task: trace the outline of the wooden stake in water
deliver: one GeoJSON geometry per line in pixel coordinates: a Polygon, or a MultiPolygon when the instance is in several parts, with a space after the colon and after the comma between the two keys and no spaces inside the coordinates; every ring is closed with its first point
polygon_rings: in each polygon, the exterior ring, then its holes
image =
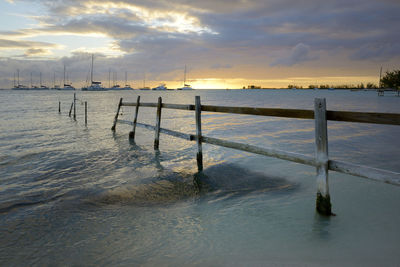
{"type": "Polygon", "coordinates": [[[76,122],[76,93],[74,93],[74,102],[73,100],[74,106],[74,112],[73,117],[76,122]]]}
{"type": "Polygon", "coordinates": [[[85,101],[85,125],[87,125],[87,101],[85,101]]]}
{"type": "Polygon", "coordinates": [[[157,150],[159,149],[159,137],[160,133],[161,117],[162,99],[160,96],[158,99],[157,109],[156,120],[155,136],[154,145],[154,149],[157,150]]]}
{"type": "Polygon", "coordinates": [[[315,131],[316,149],[316,160],[317,182],[317,193],[316,208],[317,212],[323,215],[332,215],[331,209],[331,205],[329,192],[328,175],[328,141],[327,130],[326,107],[326,99],[315,99],[314,106],[315,131]]]}
{"type": "Polygon", "coordinates": [[[71,117],[72,107],[73,109],[74,102],[72,102],[69,113],[69,117],[71,117]]]}
{"type": "Polygon", "coordinates": [[[61,113],[61,102],[59,100],[59,107],[58,112],[61,113]]]}
{"type": "Polygon", "coordinates": [[[119,114],[120,109],[122,105],[122,102],[123,98],[120,98],[119,104],[117,110],[117,112],[114,119],[113,125],[111,129],[113,131],[117,130],[116,129],[116,126],[119,114]]]}
{"type": "Polygon", "coordinates": [[[197,156],[197,162],[198,170],[199,172],[203,170],[203,164],[202,145],[202,141],[201,122],[201,105],[200,96],[195,96],[195,110],[196,130],[196,141],[198,149],[197,156]]]}
{"type": "Polygon", "coordinates": [[[130,137],[133,141],[135,137],[135,133],[137,121],[139,109],[140,103],[140,96],[138,96],[137,99],[135,112],[133,124],[133,128],[131,132],[129,134],[129,139],[130,137]]]}

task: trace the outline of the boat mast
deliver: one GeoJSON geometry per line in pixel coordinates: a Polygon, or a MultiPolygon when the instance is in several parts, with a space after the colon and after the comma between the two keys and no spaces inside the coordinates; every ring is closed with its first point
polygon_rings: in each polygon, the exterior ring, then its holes
{"type": "Polygon", "coordinates": [[[33,87],[32,78],[32,71],[30,74],[30,87],[32,88],[33,87]]]}
{"type": "Polygon", "coordinates": [[[109,88],[111,88],[111,83],[110,85],[111,79],[111,70],[109,67],[109,88]]]}
{"type": "Polygon", "coordinates": [[[127,71],[125,71],[125,86],[127,86],[127,71]]]}
{"type": "Polygon", "coordinates": [[[184,86],[186,86],[186,73],[187,69],[185,64],[184,75],[184,86]]]}
{"type": "Polygon", "coordinates": [[[93,62],[94,58],[93,60],[94,57],[92,53],[91,69],[91,82],[93,85],[93,62]]]}
{"type": "Polygon", "coordinates": [[[66,81],[65,77],[66,73],[66,66],[64,63],[64,68],[63,81],[63,82],[65,88],[66,81]]]}
{"type": "Polygon", "coordinates": [[[40,71],[40,87],[42,87],[42,73],[40,71]]]}
{"type": "Polygon", "coordinates": [[[21,85],[20,84],[19,79],[19,69],[17,69],[17,86],[21,85]]]}
{"type": "Polygon", "coordinates": [[[14,71],[13,78],[13,87],[16,87],[16,80],[15,73],[14,71]]]}
{"type": "Polygon", "coordinates": [[[54,70],[53,77],[53,88],[55,88],[56,82],[55,72],[54,70]]]}

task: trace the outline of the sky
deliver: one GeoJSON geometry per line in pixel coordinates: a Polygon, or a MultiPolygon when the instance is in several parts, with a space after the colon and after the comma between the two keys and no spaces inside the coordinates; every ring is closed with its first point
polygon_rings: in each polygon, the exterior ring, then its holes
{"type": "Polygon", "coordinates": [[[18,68],[22,85],[38,85],[41,72],[42,83],[51,86],[61,83],[65,65],[69,82],[78,87],[83,86],[88,79],[92,53],[94,57],[94,80],[101,81],[107,86],[114,81],[125,85],[125,72],[129,83],[134,87],[142,87],[145,78],[146,86],[156,86],[164,82],[170,88],[182,87],[185,64],[187,68],[187,81],[196,89],[212,89],[239,88],[253,84],[268,88],[285,87],[289,84],[305,86],[312,84],[355,84],[372,82],[378,85],[380,68],[386,71],[400,68],[400,0],[394,0],[243,0],[95,0],[0,0],[0,88],[11,88],[18,68]]]}

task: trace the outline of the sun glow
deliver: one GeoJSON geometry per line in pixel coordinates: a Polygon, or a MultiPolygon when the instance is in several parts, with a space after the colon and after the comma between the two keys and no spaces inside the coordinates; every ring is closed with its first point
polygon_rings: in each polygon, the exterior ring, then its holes
{"type": "MultiPolygon", "coordinates": [[[[155,28],[162,31],[184,33],[199,33],[197,34],[205,33],[218,34],[207,27],[202,26],[198,18],[189,15],[185,12],[167,11],[163,11],[155,9],[151,9],[127,3],[118,3],[110,2],[98,3],[94,1],[84,3],[84,9],[75,8],[70,12],[76,16],[81,15],[96,15],[100,14],[116,16],[117,17],[126,12],[132,13],[131,20],[137,23],[142,23],[148,27],[155,28]]],[[[129,16],[124,17],[129,19],[129,16]]]]}

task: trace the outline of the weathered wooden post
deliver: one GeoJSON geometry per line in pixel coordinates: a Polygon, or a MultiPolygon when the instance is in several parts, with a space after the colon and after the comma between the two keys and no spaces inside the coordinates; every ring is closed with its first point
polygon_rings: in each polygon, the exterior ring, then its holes
{"type": "Polygon", "coordinates": [[[59,105],[58,112],[61,113],[61,102],[59,100],[59,105]]]}
{"type": "Polygon", "coordinates": [[[327,130],[326,107],[326,100],[316,98],[314,104],[315,133],[316,147],[316,159],[317,167],[316,165],[317,177],[317,184],[318,192],[317,190],[316,208],[317,212],[323,215],[332,215],[331,209],[331,205],[329,192],[328,175],[328,141],[327,130]]]}
{"type": "Polygon", "coordinates": [[[74,102],[72,102],[69,113],[69,117],[71,117],[72,107],[73,109],[74,102]]]}
{"type": "Polygon", "coordinates": [[[74,112],[73,117],[76,122],[76,93],[74,93],[74,101],[73,99],[74,107],[74,112]]]}
{"type": "Polygon", "coordinates": [[[198,170],[199,172],[203,170],[203,162],[202,147],[202,143],[201,120],[201,105],[200,96],[195,96],[195,110],[196,130],[196,141],[198,149],[197,156],[197,162],[198,170]]]}
{"type": "Polygon", "coordinates": [[[114,119],[113,125],[111,129],[113,131],[115,131],[116,130],[116,126],[120,110],[121,106],[122,106],[122,102],[123,98],[120,98],[119,104],[117,110],[117,112],[114,119]]]}
{"type": "Polygon", "coordinates": [[[157,150],[159,149],[159,136],[160,132],[161,118],[162,98],[160,96],[158,99],[157,111],[156,118],[155,136],[154,145],[154,149],[157,150]]]}
{"type": "Polygon", "coordinates": [[[140,96],[138,96],[137,99],[136,105],[134,118],[132,131],[129,134],[129,138],[133,140],[134,140],[135,136],[135,132],[136,128],[137,120],[139,110],[140,100],[140,96]]]}
{"type": "Polygon", "coordinates": [[[87,125],[87,101],[85,101],[85,125],[87,125]]]}

